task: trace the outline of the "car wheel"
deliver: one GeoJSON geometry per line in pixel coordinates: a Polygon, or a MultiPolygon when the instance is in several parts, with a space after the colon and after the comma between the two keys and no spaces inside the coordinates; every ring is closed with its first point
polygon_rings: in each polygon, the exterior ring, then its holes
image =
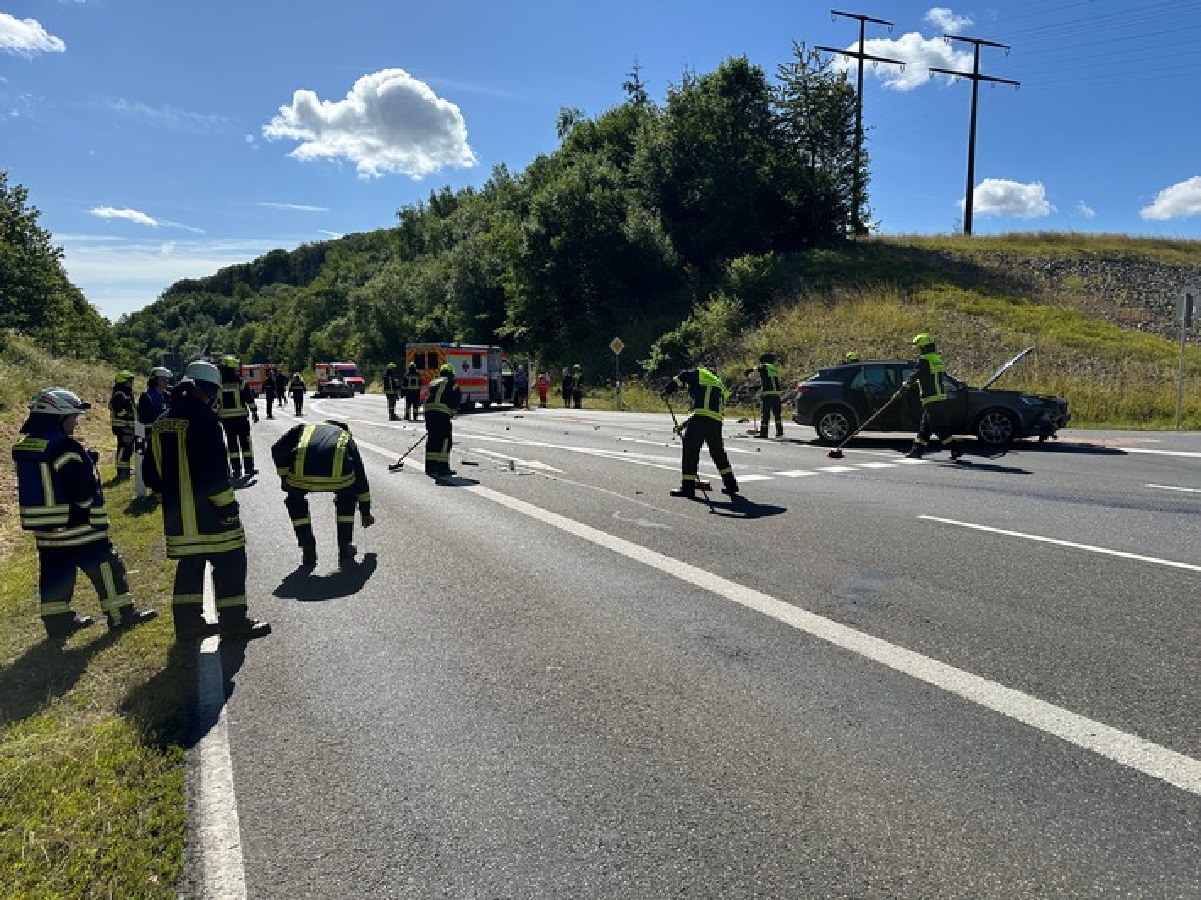
{"type": "Polygon", "coordinates": [[[827,406],[818,410],[814,417],[813,422],[818,442],[825,445],[836,445],[848,438],[854,431],[856,427],[856,420],[854,414],[849,408],[842,406],[827,406]]]}
{"type": "Polygon", "coordinates": [[[994,446],[1001,446],[1009,444],[1018,434],[1019,426],[1016,418],[1013,413],[1002,409],[989,409],[980,414],[976,420],[974,430],[977,437],[983,444],[994,446]]]}

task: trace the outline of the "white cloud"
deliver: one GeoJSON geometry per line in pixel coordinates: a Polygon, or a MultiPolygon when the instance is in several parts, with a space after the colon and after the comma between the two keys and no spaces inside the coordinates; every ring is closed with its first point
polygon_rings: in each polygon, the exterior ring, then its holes
{"type": "MultiPolygon", "coordinates": [[[[973,56],[969,51],[956,51],[951,44],[939,37],[927,38],[917,32],[909,32],[895,39],[874,39],[865,41],[865,51],[873,55],[902,61],[904,66],[868,63],[868,71],[873,72],[885,86],[900,91],[912,90],[929,82],[932,78],[929,68],[934,67],[971,72],[973,56]]],[[[834,62],[835,70],[848,70],[857,63],[849,57],[840,55],[834,62]]],[[[846,49],[857,52],[856,43],[846,49]]],[[[954,80],[949,76],[939,76],[945,80],[954,80]]]]}
{"type": "Polygon", "coordinates": [[[1097,214],[1095,210],[1083,201],[1078,201],[1074,213],[1078,217],[1086,219],[1091,219],[1095,218],[1097,214]]]}
{"type": "Polygon", "coordinates": [[[1009,216],[1020,218],[1037,218],[1049,215],[1056,208],[1046,200],[1044,187],[1039,181],[1027,184],[1001,179],[985,179],[973,190],[973,212],[982,215],[1009,216]]]}
{"type": "Polygon", "coordinates": [[[152,227],[158,227],[159,223],[156,219],[140,211],[131,209],[118,209],[106,206],[90,209],[90,214],[99,218],[110,219],[123,219],[152,227]]]}
{"type": "Polygon", "coordinates": [[[204,230],[169,220],[154,218],[143,212],[132,209],[119,209],[106,206],[89,209],[90,214],[99,218],[110,219],[124,219],[135,223],[152,227],[169,227],[182,229],[198,234],[203,234],[204,230]]]}
{"type": "Polygon", "coordinates": [[[256,203],[258,206],[275,209],[295,211],[316,212],[330,212],[329,208],[302,204],[288,203],[268,202],[265,201],[256,203]]]}
{"type": "Polygon", "coordinates": [[[37,20],[31,19],[19,20],[7,13],[0,13],[0,51],[29,56],[39,52],[65,52],[66,43],[54,35],[49,34],[37,20]]]}
{"type": "Polygon", "coordinates": [[[1140,216],[1146,220],[1164,220],[1189,217],[1201,214],[1201,176],[1194,176],[1186,180],[1172,185],[1160,191],[1151,203],[1140,211],[1140,216]]]}
{"type": "Polygon", "coordinates": [[[957,15],[949,8],[935,7],[927,11],[925,15],[925,21],[930,25],[943,33],[957,33],[973,24],[973,20],[967,16],[957,15]]]}
{"type": "Polygon", "coordinates": [[[436,172],[447,166],[470,167],[477,163],[469,144],[464,120],[457,105],[438,97],[426,84],[400,69],[387,69],[361,77],[342,101],[321,101],[312,90],[295,90],[291,105],[280,107],[280,113],[262,128],[267,139],[294,139],[301,144],[288,154],[303,161],[322,158],[347,160],[354,163],[360,177],[378,177],[388,174],[404,174],[416,179],[436,172]]]}

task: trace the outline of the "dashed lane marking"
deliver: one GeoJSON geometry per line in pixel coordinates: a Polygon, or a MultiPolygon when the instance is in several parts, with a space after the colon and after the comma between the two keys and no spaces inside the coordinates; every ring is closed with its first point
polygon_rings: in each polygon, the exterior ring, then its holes
{"type": "Polygon", "coordinates": [[[1144,487],[1173,491],[1191,493],[1201,493],[1201,488],[1195,488],[1175,486],[1164,485],[1148,483],[1144,487]]]}

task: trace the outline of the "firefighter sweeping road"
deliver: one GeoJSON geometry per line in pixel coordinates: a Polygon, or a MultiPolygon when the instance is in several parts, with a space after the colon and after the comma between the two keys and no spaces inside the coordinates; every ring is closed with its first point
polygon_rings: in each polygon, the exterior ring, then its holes
{"type": "MultiPolygon", "coordinates": [[[[415,466],[387,470],[422,434],[424,424],[388,421],[383,395],[308,404],[305,421],[333,418],[348,423],[368,467],[376,526],[358,536],[359,563],[340,568],[333,554],[304,569],[273,476],[238,488],[250,560],[249,598],[275,631],[266,640],[220,647],[227,698],[207,710],[194,767],[193,844],[185,895],[272,897],[1008,897],[1045,895],[1191,897],[1201,895],[1201,445],[1197,435],[1075,432],[985,456],[970,440],[959,464],[938,453],[906,461],[909,435],[856,437],[836,464],[794,424],[781,439],[757,440],[727,417],[726,446],[742,495],[675,499],[681,446],[663,415],[554,408],[465,414],[455,418],[454,477],[436,483],[415,466]]],[[[297,421],[290,411],[255,426],[255,443],[266,448],[297,421]]],[[[334,544],[332,515],[312,517],[319,545],[334,544]]],[[[720,479],[703,456],[699,478],[720,479]]]]}

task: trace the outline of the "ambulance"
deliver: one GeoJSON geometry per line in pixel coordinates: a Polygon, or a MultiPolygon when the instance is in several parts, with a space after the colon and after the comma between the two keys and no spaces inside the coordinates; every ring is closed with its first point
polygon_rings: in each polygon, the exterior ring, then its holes
{"type": "Polygon", "coordinates": [[[430,343],[406,343],[405,354],[405,369],[414,364],[422,380],[421,403],[425,402],[427,384],[437,376],[441,366],[448,363],[454,367],[456,374],[456,383],[461,390],[461,408],[470,408],[478,403],[487,409],[491,404],[511,401],[513,376],[500,346],[453,343],[430,343]]]}
{"type": "Polygon", "coordinates": [[[264,364],[244,364],[239,367],[239,373],[244,383],[250,387],[257,396],[262,394],[265,376],[265,374],[271,367],[264,364]]]}

